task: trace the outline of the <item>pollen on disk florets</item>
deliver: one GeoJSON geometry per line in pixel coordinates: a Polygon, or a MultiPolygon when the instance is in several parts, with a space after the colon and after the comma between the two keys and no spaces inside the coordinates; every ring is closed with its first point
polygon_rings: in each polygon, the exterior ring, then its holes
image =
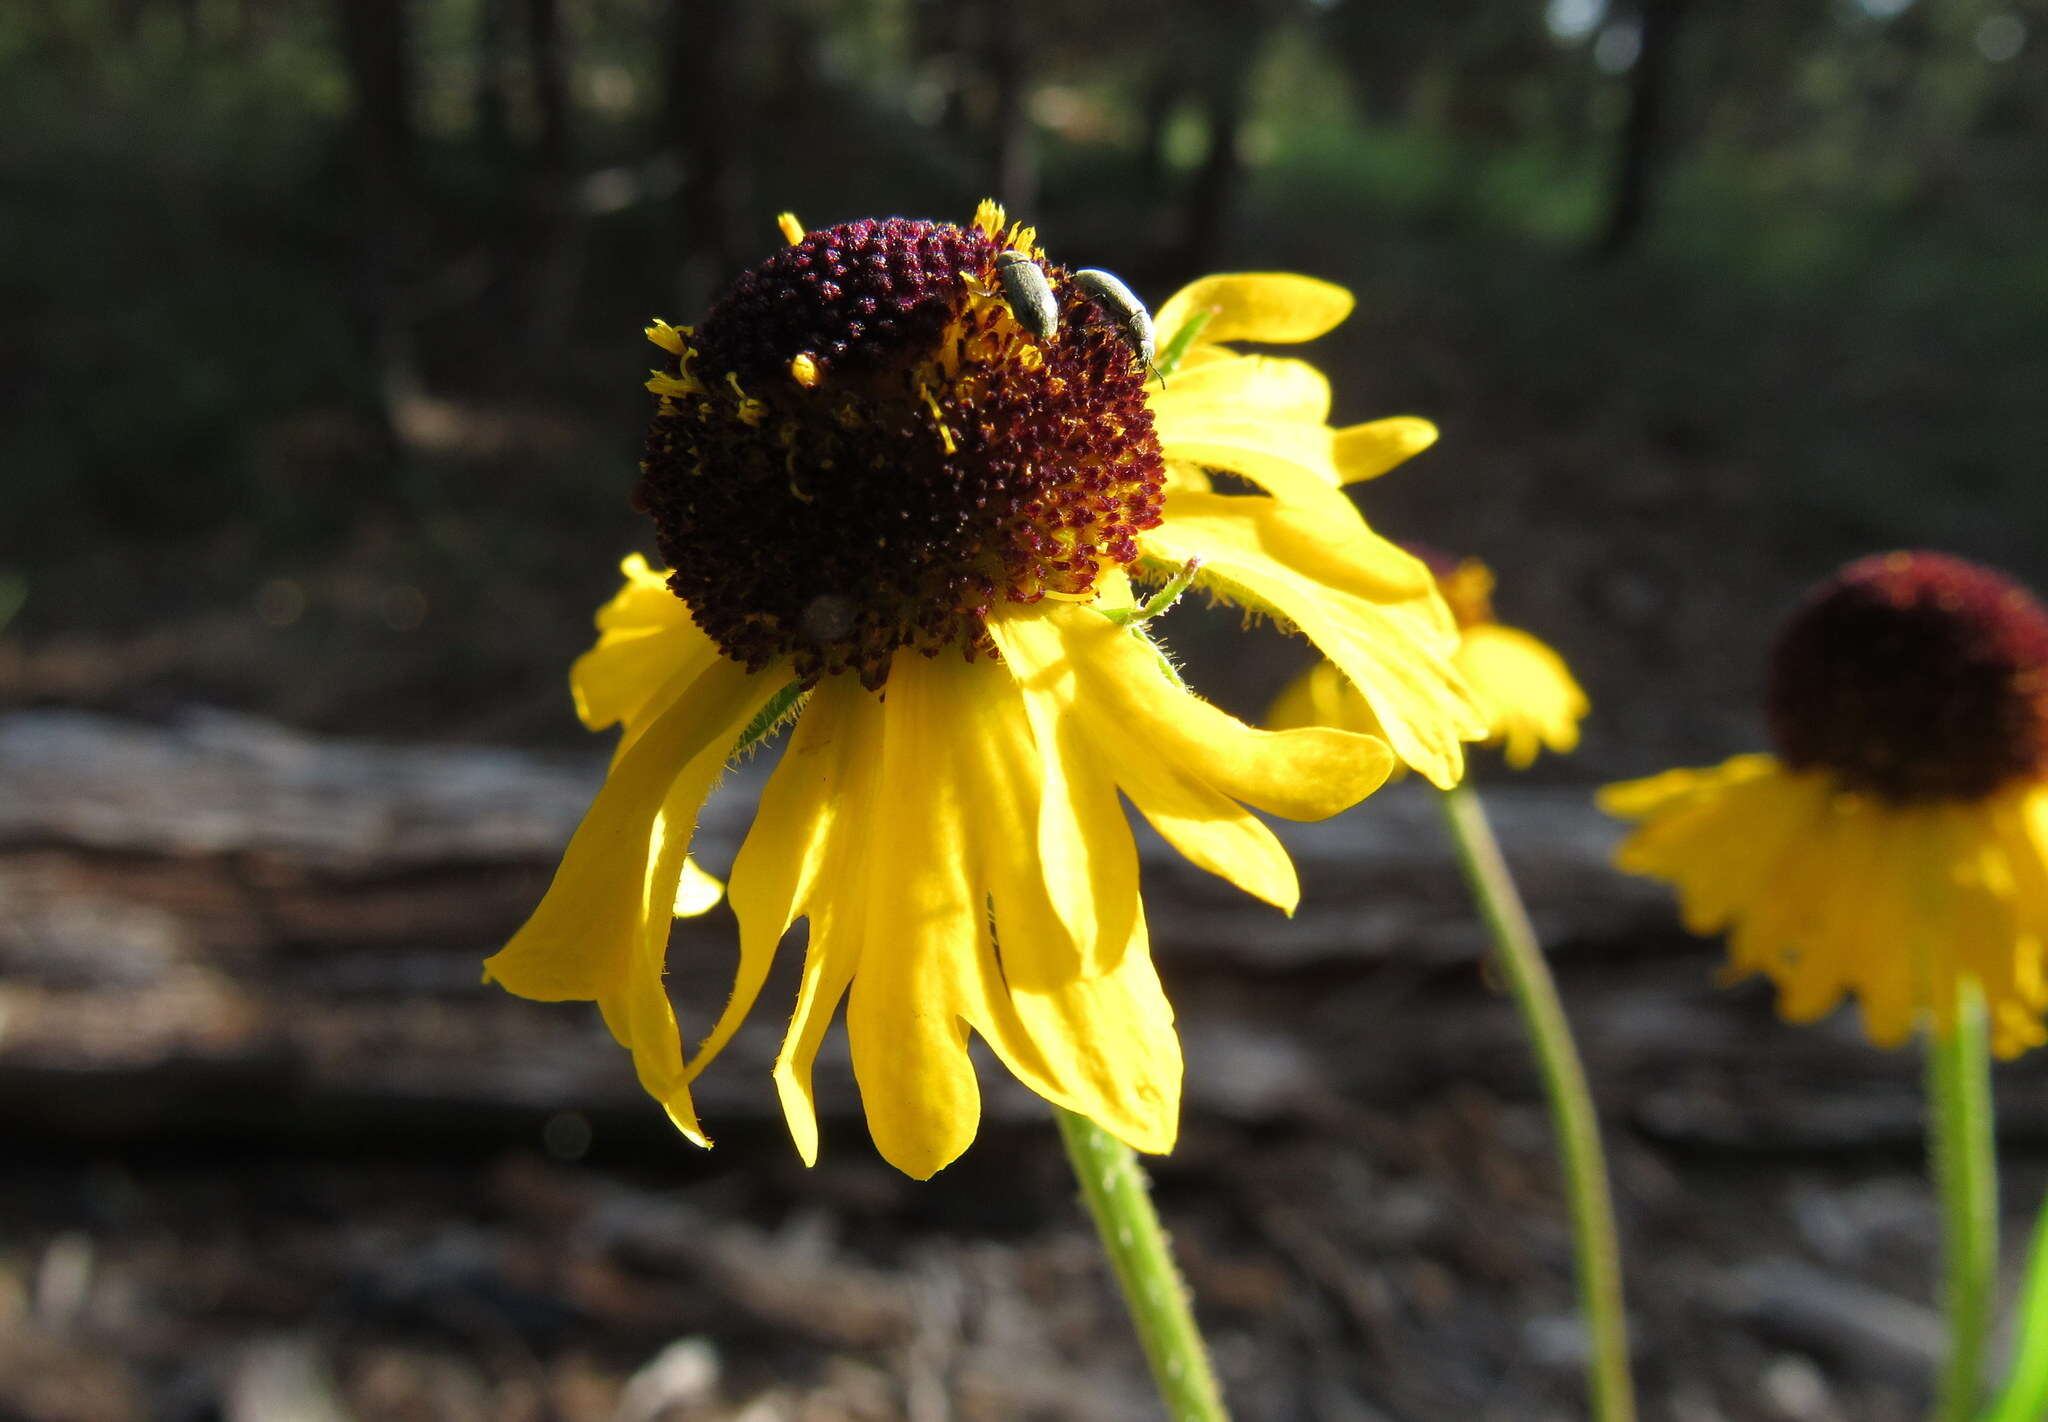
{"type": "Polygon", "coordinates": [[[1102,570],[1136,558],[1136,533],[1159,524],[1164,467],[1145,397],[1145,375],[1116,333],[1084,318],[1085,301],[1058,266],[1044,265],[1060,308],[1059,330],[1042,343],[1021,326],[1004,300],[995,258],[1012,247],[1037,255],[1029,230],[1006,229],[988,205],[972,227],[899,219],[855,221],[809,233],[742,276],[693,331],[658,324],[648,333],[672,358],[648,385],[659,397],[636,500],[654,518],[673,589],[725,653],[754,669],[786,656],[804,679],[850,670],[877,687],[897,649],[986,651],[985,619],[999,602],[1089,597],[1102,570]]]}
{"type": "Polygon", "coordinates": [[[1853,562],[1811,594],[1784,629],[1771,661],[1768,711],[1782,760],[1795,769],[1827,770],[1845,787],[1897,803],[1980,800],[2009,784],[2048,773],[2048,612],[2021,586],[1993,570],[1948,555],[1894,551],[1853,562]]]}

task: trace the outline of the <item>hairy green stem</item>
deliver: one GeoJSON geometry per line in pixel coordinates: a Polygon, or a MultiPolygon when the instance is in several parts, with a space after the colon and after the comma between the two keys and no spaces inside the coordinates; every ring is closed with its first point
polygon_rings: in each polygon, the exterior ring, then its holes
{"type": "Polygon", "coordinates": [[[1132,1150],[1080,1115],[1055,1106],[1054,1111],[1072,1168],[1111,1264],[1171,1422],[1227,1422],[1227,1413],[1166,1236],[1151,1202],[1148,1181],[1132,1150]]]}
{"type": "Polygon", "coordinates": [[[1595,1422],[1632,1422],[1635,1415],[1618,1239],[1597,1118],[1583,1069],[1557,991],[1532,926],[1476,792],[1463,783],[1440,795],[1461,867],[1495,947],[1497,960],[1527,1029],[1544,1083],[1570,1208],[1580,1309],[1589,1335],[1587,1378],[1595,1422]]]}
{"type": "Polygon", "coordinates": [[[1981,991],[1967,982],[1959,989],[1953,1030],[1945,1036],[1931,1030],[1925,1047],[1929,1158],[1942,1214],[1942,1300],[1949,1331],[1949,1353],[1939,1378],[1934,1418],[1939,1422],[1964,1422],[1976,1412],[1997,1279],[1997,1178],[1986,1017],[1981,991]]]}
{"type": "Polygon", "coordinates": [[[2037,1422],[2048,1415],[2048,1198],[2044,1198],[2033,1232],[2028,1261],[2014,1322],[2014,1354],[2001,1396],[1981,1422],[2037,1422]]]}

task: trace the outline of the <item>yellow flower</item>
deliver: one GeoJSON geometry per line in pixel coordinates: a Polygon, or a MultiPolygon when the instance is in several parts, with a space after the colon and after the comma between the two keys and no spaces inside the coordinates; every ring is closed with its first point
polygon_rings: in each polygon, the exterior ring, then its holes
{"type": "Polygon", "coordinates": [[[689,1088],[750,1011],[786,929],[810,919],[799,997],[773,1075],[805,1161],[818,1150],[811,1063],[843,1000],[856,1078],[878,1150],[906,1173],[928,1177],[967,1147],[980,1117],[969,1039],[977,1034],[1025,1085],[1145,1151],[1169,1150],[1176,1131],[1182,1057],[1152,963],[1123,795],[1190,860],[1289,912],[1299,896],[1292,862],[1248,806],[1302,820],[1335,814],[1380,785],[1393,761],[1384,741],[1332,729],[1256,730],[1195,697],[1141,627],[1129,579],[1164,580],[1196,559],[1211,590],[1287,617],[1385,690],[1389,719],[1414,754],[1451,769],[1473,718],[1449,665],[1451,620],[1422,565],[1370,532],[1337,487],[1342,466],[1389,455],[1367,435],[1329,430],[1307,366],[1230,353],[1222,339],[1303,340],[1340,319],[1349,297],[1305,278],[1245,276],[1198,283],[1160,313],[1167,338],[1199,310],[1207,330],[1157,398],[1131,343],[1034,241],[987,203],[968,228],[890,218],[808,232],[786,219],[791,245],[741,277],[697,328],[651,327],[668,360],[648,384],[658,398],[638,494],[672,574],[628,558],[625,587],[598,615],[599,639],[571,674],[584,723],[623,727],[612,769],[539,908],[485,974],[518,994],[546,1000],[592,999],[677,1127],[704,1144],[689,1088]],[[729,880],[742,941],[732,997],[701,1047],[686,1059],[662,979],[677,888],[698,806],[756,719],[789,714],[795,722],[729,880]],[[1001,253],[1022,251],[1053,293],[1055,323],[1012,309],[1001,253]],[[1237,472],[1263,492],[1215,493],[1206,469],[1237,472]]]}
{"type": "MultiPolygon", "coordinates": [[[[1578,746],[1579,722],[1589,711],[1589,701],[1556,651],[1524,631],[1495,622],[1491,608],[1492,572],[1476,558],[1453,564],[1424,553],[1425,560],[1438,568],[1439,585],[1460,627],[1460,642],[1453,661],[1485,716],[1485,742],[1501,746],[1507,763],[1518,770],[1531,765],[1540,747],[1564,755],[1578,746]]],[[[1325,725],[1376,735],[1383,733],[1377,715],[1339,668],[1326,660],[1314,664],[1286,686],[1276,699],[1268,720],[1275,727],[1325,725]]]]}
{"type": "Polygon", "coordinates": [[[2048,936],[2048,612],[2002,574],[1945,555],[1897,552],[1854,562],[1817,590],[1789,623],[1773,655],[1769,711],[1778,755],[1741,755],[1713,769],[1676,770],[1602,791],[1606,811],[1642,823],[1616,854],[1620,868],[1673,882],[1691,932],[1728,934],[1730,980],[1762,972],[1778,986],[1780,1015],[1797,1023],[1822,1018],[1853,992],[1871,1042],[1895,1047],[1926,1021],[1941,1035],[1952,1030],[1960,980],[1979,983],[1990,1008],[1994,1050],[2007,1057],[2043,1042],[2048,936]]]}

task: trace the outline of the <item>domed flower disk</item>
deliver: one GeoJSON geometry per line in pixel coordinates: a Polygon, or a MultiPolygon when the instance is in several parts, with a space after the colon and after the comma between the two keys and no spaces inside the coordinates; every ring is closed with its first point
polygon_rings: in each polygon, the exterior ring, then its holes
{"type": "Polygon", "coordinates": [[[1944,1035],[1954,1026],[1959,983],[1978,983],[1990,1009],[1994,1049],[2007,1057],[2047,1040],[2048,954],[2048,613],[2026,590],[1994,570],[1934,552],[1894,552],[1852,563],[1815,591],[1791,618],[1772,656],[1768,710],[1778,755],[1745,755],[1710,770],[1678,770],[1603,791],[1603,807],[1642,824],[1617,854],[1619,866],[1676,884],[1689,929],[1729,935],[1731,975],[1763,972],[1779,985],[1781,1014],[1798,1022],[1825,1016],[1849,992],[1859,997],[1867,1033],[1878,1045],[1899,1045],[1924,1021],[1944,1035]]]}
{"type": "Polygon", "coordinates": [[[1028,1087],[1144,1150],[1166,1151],[1176,1136],[1181,1060],[1171,1014],[1152,966],[1124,797],[1191,860],[1288,912],[1299,894],[1289,857],[1251,807],[1294,819],[1328,816],[1375,789],[1400,753],[1454,779],[1461,741],[1482,728],[1449,662],[1456,631],[1425,567],[1369,530],[1339,487],[1346,470],[1392,463],[1413,441],[1413,422],[1332,430],[1323,380],[1306,364],[1238,353],[1224,342],[1306,340],[1343,318],[1350,298],[1327,284],[1288,275],[1211,278],[1165,303],[1157,321],[1171,388],[1158,392],[1121,313],[986,203],[971,224],[866,219],[808,232],[785,217],[787,246],[742,275],[695,327],[651,326],[662,359],[638,493],[668,572],[633,557],[571,682],[585,724],[623,728],[610,773],[533,918],[485,967],[489,978],[532,998],[593,1000],[678,1128],[703,1143],[689,1088],[748,1016],[786,930],[810,920],[801,985],[774,1075],[803,1158],[819,1147],[811,1063],[841,1004],[870,1130],[883,1156],[913,1176],[931,1175],[967,1146],[979,1119],[973,1035],[1028,1087]],[[1296,625],[1382,698],[1386,736],[1248,727],[1189,692],[1145,630],[1132,586],[1189,581],[1296,625]],[[742,942],[732,995],[702,1046],[686,1057],[662,977],[696,812],[731,756],[777,720],[795,721],[729,879],[742,942]]]}
{"type": "MultiPolygon", "coordinates": [[[[1453,663],[1468,685],[1486,720],[1486,744],[1500,746],[1507,764],[1519,770],[1532,765],[1540,748],[1567,755],[1579,744],[1579,723],[1590,711],[1588,699],[1557,652],[1527,632],[1497,622],[1492,611],[1493,572],[1477,559],[1453,559],[1429,549],[1411,548],[1431,569],[1458,625],[1460,642],[1453,663]]],[[[1274,727],[1327,725],[1374,735],[1383,733],[1371,705],[1330,660],[1319,660],[1288,684],[1276,699],[1268,719],[1274,727]]]]}

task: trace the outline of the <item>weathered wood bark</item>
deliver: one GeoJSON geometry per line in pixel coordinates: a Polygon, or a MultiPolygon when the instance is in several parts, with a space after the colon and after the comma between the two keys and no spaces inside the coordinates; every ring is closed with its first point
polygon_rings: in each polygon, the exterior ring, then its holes
{"type": "MultiPolygon", "coordinates": [[[[696,1088],[717,1152],[682,1145],[588,1005],[527,1003],[478,984],[477,963],[535,902],[603,770],[603,756],[323,741],[217,712],[150,724],[41,711],[0,717],[0,1140],[0,1214],[16,1225],[0,1274],[19,1302],[0,1338],[0,1415],[130,1422],[185,1413],[212,1387],[229,1422],[315,1412],[307,1399],[343,1395],[355,1417],[395,1415],[392,1388],[420,1370],[440,1381],[409,1414],[469,1422],[530,1413],[543,1375],[557,1396],[589,1398],[593,1371],[620,1392],[575,1415],[653,1417],[649,1397],[718,1416],[760,1404],[764,1375],[819,1380],[796,1416],[940,1416],[935,1398],[963,1397],[988,1416],[1115,1422],[1149,1406],[1143,1371],[1051,1145],[1042,1103],[990,1070],[981,1139],[933,1185],[903,1180],[873,1159],[838,1031],[818,1067],[825,1154],[812,1171],[794,1163],[767,1073],[795,983],[788,949],[754,1021],[696,1088]],[[75,1400],[104,1375],[97,1411],[53,1410],[52,1378],[75,1400]],[[169,1344],[210,1360],[202,1376],[164,1368],[169,1344]]],[[[1333,822],[1281,829],[1304,874],[1304,911],[1290,924],[1139,838],[1156,955],[1176,1007],[1189,1066],[1181,1143],[1151,1167],[1195,1294],[1233,1340],[1244,1422],[1320,1417],[1565,1416],[1578,1402],[1567,1241],[1535,1075],[1514,1012],[1487,986],[1430,790],[1410,779],[1333,822]]],[[[1923,1295],[1936,1232],[1917,1156],[1920,1106],[1911,1056],[1868,1050],[1846,1022],[1792,1029],[1769,1019],[1766,995],[1711,987],[1712,949],[1675,938],[1664,893],[1604,868],[1616,834],[1578,788],[1490,787],[1491,810],[1546,936],[1608,1125],[1640,1360],[1664,1388],[1730,1399],[1728,1422],[1772,1422],[1755,1373],[1788,1346],[1826,1360],[1801,1386],[1827,1389],[1831,1417],[1907,1417],[1940,1338],[1923,1295]]],[[[687,1038],[723,997],[733,926],[723,909],[682,929],[669,963],[687,1038]]],[[[755,762],[706,811],[699,845],[714,868],[733,853],[767,763],[755,762]]],[[[2048,1131],[2048,1082],[2021,1067],[1998,1078],[2009,1147],[2048,1131]]],[[[2009,1224],[2015,1268],[2035,1190],[2023,1183],[2009,1224]]]]}
{"type": "MultiPolygon", "coordinates": [[[[601,777],[602,756],[322,741],[214,712],[155,727],[66,712],[0,717],[0,1012],[0,1111],[74,1134],[175,1128],[244,1131],[493,1131],[570,1104],[628,1132],[659,1133],[626,1063],[590,1010],[526,1003],[478,985],[478,965],[531,911],[601,777]],[[123,1106],[83,1109],[116,1083],[123,1106]]],[[[1504,1000],[1475,989],[1484,947],[1440,831],[1433,791],[1409,780],[1334,821],[1283,828],[1305,891],[1291,922],[1195,869],[1140,826],[1148,915],[1159,959],[1176,990],[1189,1052],[1207,1065],[1188,1080],[1194,1109],[1236,1119],[1315,1117],[1343,1093],[1377,1093],[1451,1072],[1521,1081],[1528,1067],[1519,1029],[1504,1000]],[[1306,990],[1324,1015],[1352,997],[1373,1024],[1371,1050],[1325,1061],[1295,1019],[1306,990]],[[1391,994],[1439,1006],[1389,1017],[1369,1005],[1391,994]]],[[[1848,1061],[1827,1033],[1787,1033],[1767,1059],[1749,1052],[1759,993],[1732,1004],[1711,986],[1712,948],[1675,938],[1666,893],[1606,867],[1619,832],[1577,789],[1491,788],[1491,811],[1547,942],[1561,951],[1567,997],[1609,1100],[1653,1135],[1728,1148],[1910,1143],[1919,1130],[1910,1064],[1870,1052],[1848,1061]]],[[[699,1088],[702,1107],[730,1122],[774,1118],[766,1071],[783,1013],[765,1009],[699,1088]]],[[[728,910],[680,928],[670,979],[689,1022],[724,998],[734,943],[728,910]]],[[[713,869],[731,864],[768,761],[740,769],[700,820],[697,850],[713,869]]],[[[820,1068],[822,1109],[844,1117],[856,1111],[847,1062],[829,1050],[820,1068]]],[[[1039,1107],[1000,1076],[988,1103],[996,1119],[1024,1119],[1039,1107]]]]}

